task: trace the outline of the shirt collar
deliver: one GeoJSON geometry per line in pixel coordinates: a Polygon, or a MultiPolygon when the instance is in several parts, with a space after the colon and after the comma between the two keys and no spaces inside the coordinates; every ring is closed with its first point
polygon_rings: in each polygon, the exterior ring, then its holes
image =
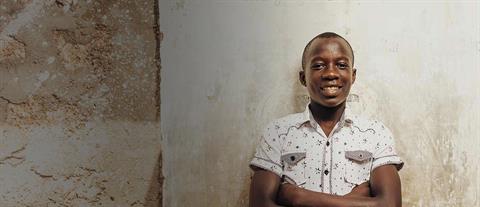
{"type": "MultiPolygon", "coordinates": [[[[301,116],[301,118],[297,124],[297,127],[301,127],[299,126],[306,124],[310,124],[311,126],[316,128],[318,124],[315,120],[311,111],[309,108],[309,104],[307,104],[304,111],[301,116]]],[[[345,126],[349,126],[353,124],[355,119],[355,117],[352,113],[352,112],[348,106],[346,106],[344,111],[339,121],[339,125],[340,127],[345,126]]]]}

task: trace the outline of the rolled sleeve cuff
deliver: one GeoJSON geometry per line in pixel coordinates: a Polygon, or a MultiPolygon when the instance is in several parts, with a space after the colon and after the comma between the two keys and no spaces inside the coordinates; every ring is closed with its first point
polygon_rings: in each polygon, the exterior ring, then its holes
{"type": "Polygon", "coordinates": [[[272,172],[276,174],[280,177],[282,177],[282,167],[279,165],[270,161],[258,157],[254,157],[250,163],[250,167],[255,166],[272,172]]]}
{"type": "Polygon", "coordinates": [[[385,165],[390,164],[394,164],[396,167],[398,171],[403,168],[404,163],[400,158],[399,156],[395,155],[391,155],[389,156],[385,156],[374,160],[372,166],[372,171],[376,168],[385,165]]]}

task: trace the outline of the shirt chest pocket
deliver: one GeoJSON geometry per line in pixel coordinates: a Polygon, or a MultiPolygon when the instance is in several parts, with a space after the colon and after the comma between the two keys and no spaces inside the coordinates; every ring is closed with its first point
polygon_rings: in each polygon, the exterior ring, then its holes
{"type": "Polygon", "coordinates": [[[290,151],[292,152],[287,152],[283,153],[281,157],[283,165],[283,173],[285,181],[295,185],[300,186],[304,185],[306,182],[305,167],[306,169],[306,155],[307,155],[305,151],[290,151]]]}
{"type": "Polygon", "coordinates": [[[363,183],[369,180],[370,176],[370,169],[371,171],[373,157],[371,152],[363,150],[349,150],[345,152],[345,160],[346,158],[345,167],[345,175],[344,177],[346,182],[356,185],[363,183]]]}

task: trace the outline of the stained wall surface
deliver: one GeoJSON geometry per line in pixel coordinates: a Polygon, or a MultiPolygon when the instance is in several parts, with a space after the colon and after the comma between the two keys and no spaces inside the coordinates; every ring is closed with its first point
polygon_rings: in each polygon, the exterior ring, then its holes
{"type": "Polygon", "coordinates": [[[154,1],[138,1],[116,0],[109,1],[45,0],[1,0],[0,8],[0,206],[159,206],[161,198],[161,177],[159,93],[159,77],[158,46],[160,38],[158,31],[158,3],[154,1]]]}
{"type": "Polygon", "coordinates": [[[248,166],[263,127],[271,120],[303,109],[305,90],[297,81],[301,53],[307,41],[317,34],[326,31],[335,31],[350,40],[356,55],[357,80],[351,92],[357,96],[348,104],[359,113],[382,120],[394,133],[399,154],[406,161],[401,173],[404,206],[479,206],[479,151],[480,55],[480,3],[474,1],[429,3],[374,3],[351,1],[240,1],[216,1],[160,0],[160,20],[165,37],[161,47],[162,63],[162,134],[164,141],[165,206],[247,206],[251,172],[248,166]]]}

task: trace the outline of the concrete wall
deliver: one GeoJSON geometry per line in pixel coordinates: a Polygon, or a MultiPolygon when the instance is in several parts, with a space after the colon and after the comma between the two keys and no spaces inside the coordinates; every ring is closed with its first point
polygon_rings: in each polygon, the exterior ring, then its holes
{"type": "Polygon", "coordinates": [[[346,1],[323,2],[307,1],[216,1],[160,0],[160,20],[165,37],[161,47],[162,61],[162,134],[164,141],[165,206],[247,206],[250,173],[248,166],[261,131],[268,121],[303,109],[305,90],[298,83],[296,74],[300,67],[301,52],[307,41],[320,32],[333,31],[345,36],[352,43],[356,56],[357,80],[352,91],[359,100],[349,103],[357,112],[383,120],[395,134],[398,151],[406,163],[401,174],[404,206],[479,206],[479,147],[480,61],[480,4],[471,0],[460,3],[400,3],[388,4],[346,1]]]}
{"type": "Polygon", "coordinates": [[[0,206],[159,206],[161,197],[160,154],[159,74],[158,49],[160,37],[157,31],[158,3],[154,1],[133,1],[123,0],[101,1],[81,0],[2,0],[0,6],[0,206]]]}

